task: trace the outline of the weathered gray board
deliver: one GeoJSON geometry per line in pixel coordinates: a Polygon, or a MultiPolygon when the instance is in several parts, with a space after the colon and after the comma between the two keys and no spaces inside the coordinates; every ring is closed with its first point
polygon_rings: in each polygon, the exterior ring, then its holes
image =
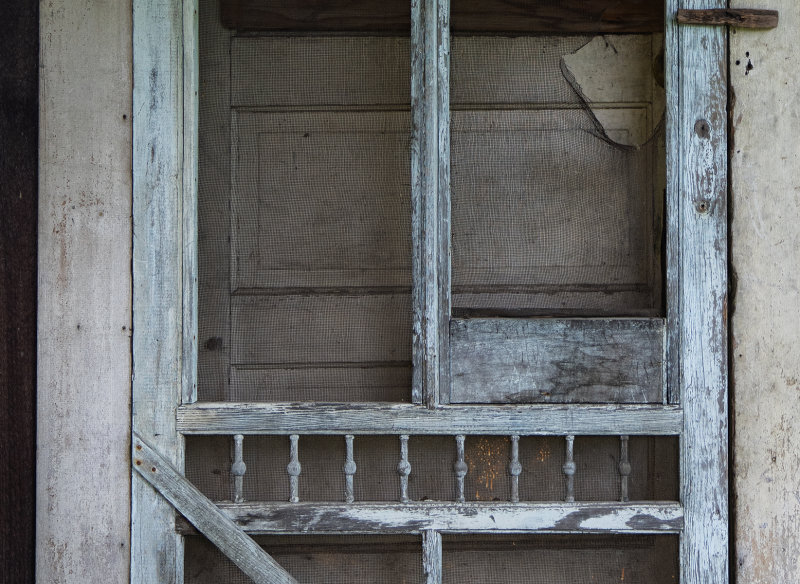
{"type": "MultiPolygon", "coordinates": [[[[441,502],[328,504],[302,503],[291,504],[246,503],[242,504],[220,503],[219,508],[246,532],[252,534],[303,532],[308,533],[364,533],[389,532],[412,533],[431,529],[449,532],[561,532],[648,533],[679,532],[683,526],[683,513],[681,505],[675,502],[651,502],[635,504],[580,502],[570,504],[558,503],[447,503],[441,502]]],[[[185,533],[190,531],[189,526],[182,522],[178,528],[185,533]]]]}
{"type": "Polygon", "coordinates": [[[380,435],[402,434],[415,435],[621,435],[679,435],[684,413],[679,407],[656,405],[573,405],[561,404],[458,406],[444,406],[431,409],[420,405],[363,403],[347,404],[315,403],[229,403],[199,402],[180,407],[177,414],[178,431],[184,434],[208,435],[261,434],[281,435],[302,434],[333,435],[337,434],[380,435]]]}
{"type": "MultiPolygon", "coordinates": [[[[668,373],[673,400],[684,404],[684,428],[681,438],[681,499],[685,509],[685,528],[681,540],[681,582],[686,584],[725,583],[729,578],[728,539],[728,475],[727,312],[728,300],[727,255],[727,102],[726,31],[723,27],[679,25],[667,17],[665,65],[668,106],[667,112],[668,176],[667,203],[667,281],[668,373]]],[[[705,0],[689,3],[667,0],[667,15],[674,15],[678,8],[725,8],[724,0],[705,0]]]]}
{"type": "Polygon", "coordinates": [[[525,403],[548,402],[573,403],[662,403],[664,328],[664,319],[517,319],[487,318],[479,319],[452,320],[450,324],[451,376],[451,403],[525,403]]]}

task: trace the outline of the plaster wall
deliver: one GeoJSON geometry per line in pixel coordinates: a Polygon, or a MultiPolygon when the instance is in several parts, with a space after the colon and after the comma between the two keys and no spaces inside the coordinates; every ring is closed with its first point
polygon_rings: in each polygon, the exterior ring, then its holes
{"type": "Polygon", "coordinates": [[[800,76],[800,5],[794,0],[761,0],[738,4],[742,7],[780,10],[780,27],[771,31],[730,31],[730,77],[735,99],[732,112],[733,134],[731,158],[731,249],[735,291],[732,304],[731,330],[733,422],[734,550],[736,581],[742,584],[800,583],[800,269],[800,76]]]}
{"type": "Polygon", "coordinates": [[[50,0],[40,4],[40,134],[37,429],[36,580],[43,583],[127,582],[129,573],[130,535],[130,465],[131,181],[131,2],[123,0],[50,0]]]}

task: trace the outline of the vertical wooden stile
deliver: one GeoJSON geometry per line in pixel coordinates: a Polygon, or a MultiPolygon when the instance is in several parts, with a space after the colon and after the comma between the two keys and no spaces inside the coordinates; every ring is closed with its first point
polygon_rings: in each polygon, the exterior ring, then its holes
{"type": "Polygon", "coordinates": [[[181,213],[183,222],[181,247],[183,256],[182,309],[183,326],[182,335],[182,403],[193,403],[197,401],[198,309],[198,173],[199,147],[199,99],[198,0],[184,0],[183,5],[183,98],[182,209],[181,213]]]}
{"type": "Polygon", "coordinates": [[[439,206],[439,124],[438,17],[437,0],[411,0],[411,94],[412,122],[411,153],[412,191],[412,264],[413,345],[412,350],[413,372],[412,401],[433,408],[439,404],[441,341],[446,332],[441,324],[440,293],[441,264],[440,259],[440,234],[441,212],[439,206]]]}
{"type": "Polygon", "coordinates": [[[424,530],[422,534],[423,544],[423,565],[426,584],[441,584],[442,580],[442,536],[438,531],[432,530],[424,530]]]}
{"type": "Polygon", "coordinates": [[[438,303],[439,381],[438,385],[439,403],[445,404],[450,402],[450,351],[449,347],[450,335],[451,299],[451,231],[450,227],[451,213],[450,188],[450,93],[449,89],[450,53],[450,0],[438,0],[437,18],[438,24],[437,58],[438,92],[437,114],[438,128],[438,212],[437,220],[438,236],[438,303]]]}
{"type": "MultiPolygon", "coordinates": [[[[183,229],[191,229],[184,216],[185,193],[184,174],[184,108],[186,101],[184,90],[184,35],[195,30],[194,24],[184,25],[185,11],[182,3],[169,0],[133,0],[134,53],[133,132],[133,381],[132,385],[133,431],[144,437],[181,473],[184,465],[184,441],[176,426],[176,409],[184,398],[191,402],[192,390],[183,387],[184,380],[192,383],[192,373],[183,371],[185,353],[183,344],[187,314],[183,292],[184,284],[185,244],[194,241],[183,229]]],[[[174,530],[174,510],[166,500],[135,472],[132,477],[132,520],[131,583],[138,584],[154,582],[178,584],[183,583],[183,540],[174,530]]],[[[186,2],[187,10],[194,2],[186,2]]]]}
{"type": "Polygon", "coordinates": [[[668,165],[668,305],[668,329],[672,331],[668,344],[670,401],[683,404],[684,424],[680,441],[681,501],[685,510],[685,526],[682,537],[681,583],[728,582],[728,534],[727,323],[727,82],[726,31],[725,27],[677,25],[674,17],[678,8],[725,8],[723,0],[698,0],[680,5],[676,0],[667,1],[666,90],[670,98],[667,113],[668,165]]]}

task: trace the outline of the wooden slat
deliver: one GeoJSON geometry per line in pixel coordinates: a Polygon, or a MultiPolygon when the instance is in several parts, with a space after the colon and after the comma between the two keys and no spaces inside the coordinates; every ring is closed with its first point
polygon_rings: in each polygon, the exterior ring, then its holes
{"type": "Polygon", "coordinates": [[[209,435],[220,434],[355,434],[389,435],[398,434],[423,435],[568,435],[677,435],[682,427],[683,415],[681,409],[673,406],[629,405],[572,405],[450,406],[433,409],[410,404],[294,403],[277,404],[200,402],[179,408],[177,417],[179,431],[185,434],[209,435]]]}
{"type": "MultiPolygon", "coordinates": [[[[175,411],[182,398],[183,273],[184,251],[182,245],[184,221],[182,214],[183,193],[183,62],[184,6],[171,0],[136,0],[133,5],[133,331],[132,350],[133,375],[132,388],[133,430],[146,438],[176,468],[183,469],[183,439],[175,427],[175,411]]],[[[136,473],[132,477],[132,521],[131,584],[178,583],[183,582],[183,541],[174,534],[174,509],[136,473]]]]}
{"type": "MultiPolygon", "coordinates": [[[[668,270],[666,279],[673,282],[667,302],[675,311],[668,314],[668,326],[676,331],[669,354],[673,361],[669,379],[670,386],[678,389],[685,416],[681,444],[681,499],[684,505],[686,527],[682,537],[682,561],[680,581],[687,584],[729,581],[728,513],[727,278],[727,79],[726,30],[718,27],[687,27],[670,21],[667,28],[666,72],[667,94],[671,97],[667,117],[669,159],[668,210],[670,236],[667,243],[668,270]]],[[[705,0],[691,3],[697,8],[725,8],[724,0],[705,0]]],[[[678,0],[669,0],[667,13],[673,15],[679,4],[678,0]]]]}
{"type": "MultiPolygon", "coordinates": [[[[657,32],[663,29],[664,9],[662,2],[643,2],[639,0],[601,0],[590,2],[583,0],[565,0],[559,3],[530,1],[516,2],[509,0],[464,0],[453,4],[452,25],[454,31],[487,32],[585,33],[642,32],[657,32]]],[[[373,0],[335,0],[321,4],[314,0],[222,0],[222,19],[226,26],[243,30],[346,31],[373,31],[407,33],[409,26],[408,0],[387,0],[380,2],[373,0]]]]}
{"type": "Polygon", "coordinates": [[[439,156],[438,144],[439,136],[439,77],[438,70],[439,46],[437,29],[438,5],[437,0],[413,0],[411,4],[411,98],[412,120],[411,155],[412,313],[412,400],[416,403],[424,402],[431,408],[439,402],[441,341],[438,280],[440,276],[439,249],[439,229],[442,218],[438,204],[439,156]]]}
{"type": "Polygon", "coordinates": [[[183,3],[182,23],[183,27],[183,133],[182,188],[181,213],[183,221],[181,234],[182,260],[182,360],[181,369],[182,403],[191,403],[197,400],[198,344],[198,279],[199,269],[198,246],[198,178],[199,150],[199,102],[197,95],[199,88],[199,52],[197,0],[183,3]]]}
{"type": "Polygon", "coordinates": [[[660,403],[662,399],[664,319],[514,319],[489,318],[451,321],[451,403],[660,403]]]}
{"type": "Polygon", "coordinates": [[[679,24],[710,25],[729,25],[737,28],[766,29],[777,27],[779,20],[779,12],[775,10],[722,8],[718,9],[678,9],[676,19],[679,24]]]}
{"type": "Polygon", "coordinates": [[[187,480],[165,459],[136,433],[133,434],[132,467],[149,483],[207,538],[213,543],[245,573],[258,584],[297,584],[296,580],[289,574],[212,502],[187,480]]]}
{"type": "Polygon", "coordinates": [[[434,530],[425,530],[422,532],[423,556],[423,567],[426,580],[426,584],[442,584],[442,538],[441,533],[434,530]]]}
{"type": "MultiPolygon", "coordinates": [[[[538,503],[475,503],[413,502],[409,503],[368,503],[344,504],[306,503],[292,504],[248,503],[242,504],[220,503],[219,508],[246,532],[252,534],[287,533],[416,533],[432,530],[453,533],[497,532],[640,533],[679,533],[683,527],[683,510],[678,502],[654,502],[626,504],[616,502],[538,503]]],[[[191,527],[184,523],[177,526],[182,533],[191,532],[191,527]]]]}

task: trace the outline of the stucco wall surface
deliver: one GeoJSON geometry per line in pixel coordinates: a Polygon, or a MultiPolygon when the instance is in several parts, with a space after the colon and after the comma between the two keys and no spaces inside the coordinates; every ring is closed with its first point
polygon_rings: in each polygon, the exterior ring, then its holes
{"type": "Polygon", "coordinates": [[[130,537],[130,444],[131,202],[131,2],[123,0],[47,0],[40,4],[40,169],[38,309],[37,546],[37,583],[127,582],[129,573],[130,537]]]}
{"type": "Polygon", "coordinates": [[[732,309],[732,368],[735,541],[736,581],[742,584],[775,584],[800,582],[800,268],[800,93],[800,5],[794,0],[749,1],[745,7],[780,9],[780,27],[771,31],[730,31],[730,71],[735,100],[732,113],[733,130],[731,165],[732,197],[731,249],[736,288],[732,309]]]}

